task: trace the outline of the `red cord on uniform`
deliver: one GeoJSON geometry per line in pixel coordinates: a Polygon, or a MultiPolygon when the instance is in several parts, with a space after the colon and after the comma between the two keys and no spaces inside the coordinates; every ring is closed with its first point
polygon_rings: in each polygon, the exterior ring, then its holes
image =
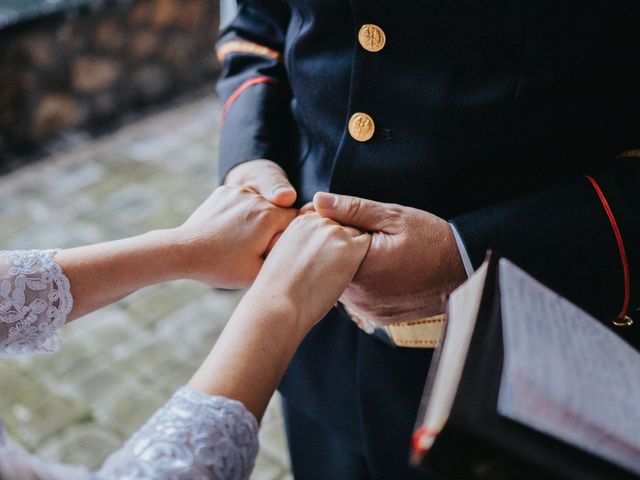
{"type": "Polygon", "coordinates": [[[227,116],[229,109],[232,105],[243,92],[250,87],[257,84],[264,83],[269,83],[276,84],[275,80],[269,77],[263,76],[250,79],[241,84],[230,96],[225,103],[222,112],[221,121],[224,122],[227,116]]]}
{"type": "Polygon", "coordinates": [[[619,251],[622,265],[624,281],[624,299],[622,309],[618,316],[620,318],[624,317],[627,313],[630,301],[630,278],[628,262],[623,240],[615,218],[606,198],[599,185],[594,178],[590,176],[585,176],[587,178],[594,188],[603,206],[607,216],[610,222],[615,236],[619,251]]]}

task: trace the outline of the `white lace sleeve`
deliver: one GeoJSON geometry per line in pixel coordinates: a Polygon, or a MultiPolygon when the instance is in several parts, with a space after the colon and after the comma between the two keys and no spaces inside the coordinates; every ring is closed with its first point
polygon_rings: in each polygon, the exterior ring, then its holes
{"type": "Polygon", "coordinates": [[[227,480],[243,480],[249,478],[258,450],[258,424],[255,418],[240,402],[222,397],[214,397],[199,393],[187,387],[181,387],[161,409],[156,412],[136,434],[130,438],[123,448],[111,455],[98,473],[100,479],[138,479],[197,480],[204,479],[227,480]]]}
{"type": "Polygon", "coordinates": [[[61,343],[58,329],[65,323],[73,305],[73,301],[68,280],[54,259],[55,250],[35,251],[0,251],[0,357],[8,357],[27,354],[56,352],[59,348],[61,343]]]}

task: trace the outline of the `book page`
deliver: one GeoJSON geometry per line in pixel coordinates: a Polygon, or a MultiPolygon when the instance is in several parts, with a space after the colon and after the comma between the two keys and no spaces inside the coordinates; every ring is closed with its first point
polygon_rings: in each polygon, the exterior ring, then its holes
{"type": "Polygon", "coordinates": [[[502,415],[571,444],[640,475],[640,354],[594,318],[547,288],[507,260],[501,259],[499,267],[504,348],[504,363],[498,401],[498,412],[502,415]]]}
{"type": "Polygon", "coordinates": [[[470,342],[474,329],[487,272],[487,266],[486,261],[466,282],[451,294],[448,304],[447,321],[444,341],[441,345],[441,350],[437,364],[432,362],[433,376],[433,384],[426,387],[431,389],[428,393],[428,404],[423,424],[424,434],[419,440],[424,451],[428,450],[439,432],[441,431],[449,416],[458,387],[467,355],[470,342]]]}

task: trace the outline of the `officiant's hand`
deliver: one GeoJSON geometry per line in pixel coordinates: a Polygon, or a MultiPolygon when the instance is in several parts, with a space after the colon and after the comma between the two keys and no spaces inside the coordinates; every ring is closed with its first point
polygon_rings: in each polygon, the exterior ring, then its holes
{"type": "Polygon", "coordinates": [[[174,230],[173,234],[180,249],[180,256],[184,259],[182,276],[203,282],[215,287],[226,288],[237,288],[250,286],[262,267],[265,254],[272,244],[273,239],[281,233],[297,215],[297,210],[277,207],[249,188],[240,188],[221,186],[196,210],[184,224],[174,230]]]}
{"type": "Polygon", "coordinates": [[[297,195],[296,191],[290,183],[285,172],[279,165],[272,161],[261,159],[246,162],[238,165],[228,172],[225,179],[225,185],[239,187],[247,187],[259,194],[273,205],[286,208],[292,206],[295,202],[297,195]]]}
{"type": "Polygon", "coordinates": [[[388,324],[414,320],[443,312],[447,295],[467,278],[452,230],[447,221],[425,211],[393,204],[386,204],[353,197],[318,192],[314,199],[315,210],[321,215],[344,225],[349,225],[372,233],[371,247],[355,278],[341,299],[346,304],[365,317],[379,324],[388,324]]]}

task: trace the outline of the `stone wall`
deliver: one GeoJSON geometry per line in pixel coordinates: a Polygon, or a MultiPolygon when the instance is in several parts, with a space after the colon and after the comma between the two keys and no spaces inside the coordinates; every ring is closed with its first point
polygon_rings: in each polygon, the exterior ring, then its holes
{"type": "Polygon", "coordinates": [[[35,19],[0,30],[0,151],[29,149],[41,145],[67,131],[110,124],[128,113],[146,105],[158,102],[205,84],[212,84],[219,69],[214,50],[219,21],[218,2],[213,0],[97,0],[89,6],[80,7],[35,19]]]}

